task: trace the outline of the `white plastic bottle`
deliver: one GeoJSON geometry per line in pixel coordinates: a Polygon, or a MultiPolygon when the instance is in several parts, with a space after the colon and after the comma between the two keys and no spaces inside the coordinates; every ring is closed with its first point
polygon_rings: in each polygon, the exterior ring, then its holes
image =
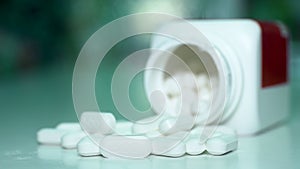
{"type": "MultiPolygon", "coordinates": [[[[186,44],[167,37],[159,36],[153,36],[151,48],[163,51],[170,51],[174,54],[167,55],[167,54],[160,55],[155,53],[150,56],[146,67],[161,67],[165,70],[174,74],[186,71],[184,67],[180,67],[176,62],[174,55],[178,56],[191,70],[195,75],[199,75],[200,73],[207,74],[207,67],[214,68],[218,74],[221,69],[224,76],[225,91],[216,91],[215,97],[220,97],[217,92],[224,92],[226,98],[222,99],[215,98],[212,103],[212,107],[220,101],[224,102],[224,111],[222,115],[221,123],[233,128],[237,131],[239,135],[248,135],[257,133],[287,118],[289,110],[289,92],[287,56],[288,35],[286,30],[281,24],[275,23],[260,22],[248,19],[238,19],[234,20],[190,20],[189,22],[201,32],[209,40],[214,49],[207,49],[199,44],[186,44]],[[214,50],[217,54],[217,58],[211,56],[209,50],[214,50]],[[201,54],[200,59],[195,54],[192,50],[199,50],[201,54]],[[202,64],[204,59],[206,64],[202,64]]],[[[163,84],[167,73],[161,72],[145,71],[145,78],[144,78],[146,94],[150,97],[152,89],[164,88],[163,84]]],[[[180,22],[175,21],[159,28],[165,32],[180,28],[180,22]]],[[[221,82],[221,77],[210,74],[209,79],[217,84],[221,82]]],[[[189,33],[182,29],[182,33],[189,34],[189,33]]],[[[209,123],[218,123],[213,120],[209,123]]]]}

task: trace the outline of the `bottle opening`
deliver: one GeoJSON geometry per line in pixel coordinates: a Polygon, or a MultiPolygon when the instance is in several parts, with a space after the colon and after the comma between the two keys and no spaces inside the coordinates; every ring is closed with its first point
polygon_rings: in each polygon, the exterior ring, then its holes
{"type": "Polygon", "coordinates": [[[157,53],[150,56],[148,66],[153,67],[160,67],[165,71],[157,72],[145,72],[145,84],[146,93],[154,88],[159,89],[165,93],[166,103],[164,112],[156,111],[156,106],[151,103],[152,107],[158,114],[163,113],[174,115],[190,115],[195,116],[195,123],[201,124],[214,122],[220,114],[220,107],[224,105],[224,94],[222,95],[225,91],[220,92],[220,90],[224,89],[224,77],[222,80],[222,67],[220,63],[215,61],[216,58],[211,55],[207,50],[201,50],[198,46],[191,44],[179,44],[181,45],[176,45],[168,49],[169,53],[157,54],[157,53]]]}

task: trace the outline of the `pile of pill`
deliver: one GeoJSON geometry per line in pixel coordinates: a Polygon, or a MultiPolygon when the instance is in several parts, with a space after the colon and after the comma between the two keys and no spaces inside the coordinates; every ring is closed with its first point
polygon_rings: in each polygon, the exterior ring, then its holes
{"type": "MultiPolygon", "coordinates": [[[[203,124],[207,118],[210,106],[212,95],[210,82],[208,76],[204,73],[196,75],[192,73],[183,71],[175,73],[172,77],[169,76],[165,78],[163,86],[163,91],[167,97],[166,102],[166,108],[164,112],[167,115],[176,117],[180,115],[189,116],[193,116],[195,119],[196,125],[203,124]]],[[[156,104],[151,102],[155,109],[156,104]]]]}
{"type": "MultiPolygon", "coordinates": [[[[165,110],[162,115],[158,112],[156,116],[151,117],[134,122],[124,121],[116,121],[115,117],[111,113],[99,112],[86,112],[82,113],[79,119],[80,123],[63,123],[59,124],[54,128],[48,128],[40,129],[37,133],[37,140],[40,144],[60,146],[65,149],[77,149],[78,154],[85,157],[92,156],[103,156],[107,158],[144,158],[150,155],[155,155],[173,157],[179,157],[185,155],[199,155],[205,152],[212,155],[222,155],[237,149],[237,137],[235,131],[225,126],[203,126],[202,123],[205,119],[210,105],[211,93],[208,77],[204,74],[200,74],[196,78],[188,73],[182,72],[174,75],[176,78],[165,77],[164,91],[168,97],[165,110]],[[206,129],[213,132],[204,140],[200,137],[204,135],[206,129]],[[180,101],[180,97],[183,100],[180,108],[178,106],[180,101]],[[197,106],[194,105],[197,100],[197,106]],[[194,81],[196,83],[188,83],[194,81]]],[[[155,109],[155,103],[151,103],[154,108],[155,109]]]]}
{"type": "Polygon", "coordinates": [[[204,128],[199,126],[187,131],[179,131],[168,134],[161,132],[160,125],[152,125],[154,126],[158,126],[158,130],[154,130],[150,131],[140,124],[126,121],[116,121],[111,113],[86,112],[81,116],[88,116],[80,119],[91,119],[87,117],[90,117],[94,120],[90,121],[81,120],[81,127],[79,123],[63,123],[59,124],[54,128],[46,128],[42,129],[37,132],[37,142],[44,145],[53,145],[60,146],[65,149],[77,149],[78,154],[82,156],[97,156],[101,155],[108,158],[117,158],[121,157],[134,158],[144,158],[150,155],[157,155],[173,157],[179,157],[185,154],[194,155],[199,155],[206,151],[210,154],[215,155],[221,155],[234,150],[237,148],[237,137],[234,131],[224,126],[218,126],[211,137],[208,138],[205,142],[201,142],[200,139],[201,134],[204,128]],[[97,122],[97,118],[106,121],[105,123],[97,122]],[[85,133],[89,132],[89,136],[85,133]],[[187,137],[181,137],[185,135],[187,137]],[[88,122],[88,124],[83,123],[88,122]]]}

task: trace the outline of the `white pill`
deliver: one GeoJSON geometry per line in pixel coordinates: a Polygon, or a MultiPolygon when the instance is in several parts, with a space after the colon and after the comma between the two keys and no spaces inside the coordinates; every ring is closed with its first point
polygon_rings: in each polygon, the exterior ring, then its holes
{"type": "Polygon", "coordinates": [[[82,131],[79,131],[75,132],[70,132],[62,136],[61,141],[61,146],[66,149],[74,149],[78,146],[77,145],[82,138],[86,136],[86,135],[87,134],[82,131]]]}
{"type": "Polygon", "coordinates": [[[208,113],[210,106],[210,102],[207,100],[198,100],[197,102],[197,100],[191,104],[191,110],[192,114],[196,116],[197,115],[202,115],[208,113]]]}
{"type": "Polygon", "coordinates": [[[197,78],[192,72],[180,72],[178,73],[177,73],[173,76],[177,81],[179,84],[181,88],[186,88],[184,87],[192,89],[196,88],[197,78]]]}
{"type": "Polygon", "coordinates": [[[195,119],[196,117],[195,121],[195,125],[202,126],[206,124],[204,123],[206,123],[208,119],[210,114],[209,115],[209,111],[208,109],[206,113],[204,113],[200,114],[200,113],[197,115],[195,115],[195,119]]]}
{"type": "Polygon", "coordinates": [[[206,87],[207,88],[201,88],[199,92],[200,100],[203,100],[210,101],[212,97],[212,93],[210,89],[206,87]]]}
{"type": "Polygon", "coordinates": [[[165,91],[167,95],[172,97],[176,96],[180,94],[180,87],[177,85],[180,85],[176,83],[175,79],[174,79],[170,77],[166,78],[163,85],[164,91],[165,91]]]}
{"type": "Polygon", "coordinates": [[[152,154],[156,155],[160,155],[168,151],[176,144],[177,144],[178,140],[167,138],[167,136],[163,137],[161,137],[153,138],[151,139],[152,143],[152,154]]]}
{"type": "Polygon", "coordinates": [[[178,157],[183,156],[186,152],[185,144],[182,142],[178,142],[175,146],[168,151],[160,155],[171,157],[178,157]]]}
{"type": "Polygon", "coordinates": [[[185,131],[189,130],[193,127],[194,123],[194,117],[186,115],[182,116],[177,117],[179,118],[169,118],[162,121],[161,122],[159,126],[159,130],[161,133],[166,135],[174,133],[181,131],[185,131]]]}
{"type": "Polygon", "coordinates": [[[199,139],[193,138],[191,139],[189,139],[186,143],[186,153],[192,155],[198,155],[203,153],[206,149],[205,144],[201,144],[199,141],[199,139]]]}
{"type": "Polygon", "coordinates": [[[207,87],[209,84],[210,83],[207,75],[203,73],[202,73],[198,75],[197,78],[197,84],[199,89],[204,88],[202,87],[207,87]]]}
{"type": "Polygon", "coordinates": [[[89,133],[92,134],[94,133],[109,134],[113,133],[116,123],[115,117],[110,113],[89,112],[88,112],[84,112],[81,116],[80,118],[80,122],[83,129],[84,130],[89,133]]]}
{"type": "MultiPolygon", "coordinates": [[[[166,153],[176,146],[179,142],[183,142],[186,137],[187,137],[188,133],[186,132],[178,132],[176,133],[171,135],[165,136],[163,136],[151,138],[152,146],[152,154],[157,155],[162,155],[166,153]]],[[[180,154],[179,152],[178,154],[180,154]]]]}
{"type": "Polygon", "coordinates": [[[100,146],[102,150],[104,153],[102,154],[103,156],[107,155],[108,158],[114,156],[118,157],[131,158],[144,158],[148,156],[152,151],[151,141],[146,137],[140,136],[125,136],[111,135],[109,136],[105,136],[101,142],[100,141],[100,146]]]}
{"type": "Polygon", "coordinates": [[[232,151],[236,150],[238,145],[238,140],[236,135],[228,134],[221,134],[221,135],[214,137],[208,139],[206,143],[206,149],[210,154],[215,155],[221,155],[229,152],[232,151]]]}
{"type": "Polygon", "coordinates": [[[92,141],[90,137],[86,136],[87,137],[82,138],[77,145],[77,151],[79,155],[84,156],[97,156],[101,154],[101,152],[99,146],[93,141],[92,141]]]}
{"type": "Polygon", "coordinates": [[[38,143],[43,144],[56,145],[60,145],[61,141],[61,137],[68,132],[65,130],[60,130],[49,128],[43,128],[45,129],[40,129],[37,133],[37,139],[38,143]]]}
{"type": "Polygon", "coordinates": [[[75,131],[80,131],[81,129],[81,127],[79,123],[65,122],[67,123],[61,123],[56,126],[56,129],[59,130],[75,131]]]}
{"type": "Polygon", "coordinates": [[[200,135],[201,135],[203,131],[203,127],[201,126],[196,126],[198,127],[193,127],[195,128],[191,129],[189,135],[192,137],[200,137],[200,135]]]}
{"type": "Polygon", "coordinates": [[[182,90],[181,97],[182,95],[181,102],[181,107],[179,107],[180,111],[179,109],[180,114],[185,114],[190,115],[192,114],[192,110],[191,108],[194,101],[199,99],[197,94],[193,89],[189,88],[182,88],[182,90]]]}
{"type": "Polygon", "coordinates": [[[132,129],[133,123],[128,121],[117,121],[115,129],[115,133],[119,135],[131,135],[132,133],[132,129]]]}
{"type": "Polygon", "coordinates": [[[151,109],[157,114],[163,114],[164,110],[165,110],[167,97],[168,97],[165,92],[161,90],[157,90],[152,92],[149,98],[149,102],[151,103],[151,109]]]}
{"type": "Polygon", "coordinates": [[[166,104],[165,113],[169,116],[173,117],[177,117],[180,113],[179,99],[178,97],[175,97],[167,99],[166,104]]]}

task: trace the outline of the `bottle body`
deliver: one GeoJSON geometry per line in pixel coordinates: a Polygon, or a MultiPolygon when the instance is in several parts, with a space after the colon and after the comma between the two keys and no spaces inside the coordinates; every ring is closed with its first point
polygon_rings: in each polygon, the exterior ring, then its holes
{"type": "MultiPolygon", "coordinates": [[[[215,64],[214,59],[210,59],[212,63],[221,68],[215,71],[221,70],[225,80],[225,90],[224,111],[220,122],[233,128],[241,135],[255,134],[272,125],[285,119],[288,115],[288,95],[289,87],[287,79],[287,73],[282,73],[282,71],[286,71],[287,67],[282,65],[278,66],[282,69],[276,70],[268,68],[269,71],[279,71],[280,76],[286,76],[280,80],[276,79],[272,81],[268,80],[267,73],[263,73],[267,64],[272,64],[270,57],[264,46],[266,39],[263,39],[265,34],[263,26],[257,22],[252,20],[191,20],[190,23],[200,31],[211,43],[215,52],[217,53],[220,64],[215,64]],[[284,100],[282,104],[276,105],[280,100],[284,100]]],[[[196,44],[184,44],[170,39],[166,37],[154,36],[152,42],[152,47],[163,51],[172,49],[191,69],[194,74],[205,73],[205,68],[209,67],[209,61],[205,65],[189,55],[192,55],[187,48],[199,49],[205,52],[203,46],[196,44]]],[[[146,94],[150,95],[151,88],[163,86],[164,74],[145,72],[145,84],[146,94]]],[[[171,58],[151,55],[148,61],[148,66],[156,64],[161,64],[160,66],[172,71],[180,71],[180,68],[172,63],[171,58]]],[[[281,36],[282,39],[287,39],[286,34],[269,34],[267,38],[272,39],[273,36],[281,36]]],[[[279,56],[282,60],[287,60],[287,55],[283,49],[281,56],[279,56]]],[[[210,76],[210,80],[216,80],[218,83],[218,77],[210,76]]],[[[282,43],[281,47],[286,48],[287,43],[282,43]]],[[[171,26],[176,28],[176,21],[171,26]]],[[[205,57],[209,58],[211,56],[207,55],[205,57]]],[[[276,63],[279,64],[287,64],[285,63],[276,63]]]]}

